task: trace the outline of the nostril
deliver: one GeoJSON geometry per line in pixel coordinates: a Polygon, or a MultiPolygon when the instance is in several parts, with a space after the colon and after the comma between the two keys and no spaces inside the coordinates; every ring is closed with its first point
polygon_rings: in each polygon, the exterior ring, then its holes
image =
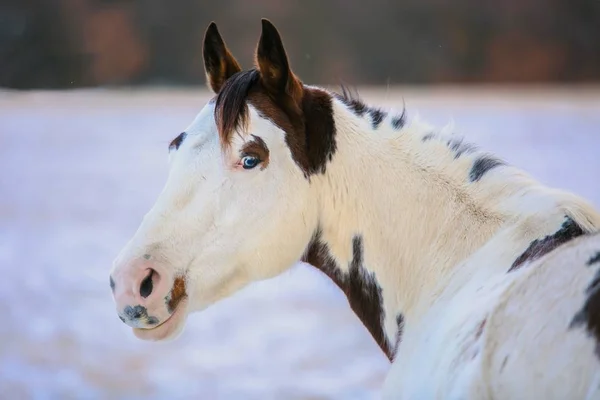
{"type": "Polygon", "coordinates": [[[153,287],[153,283],[152,279],[155,272],[154,270],[150,269],[150,271],[146,278],[142,281],[140,288],[140,294],[142,298],[146,298],[152,293],[153,287]]]}

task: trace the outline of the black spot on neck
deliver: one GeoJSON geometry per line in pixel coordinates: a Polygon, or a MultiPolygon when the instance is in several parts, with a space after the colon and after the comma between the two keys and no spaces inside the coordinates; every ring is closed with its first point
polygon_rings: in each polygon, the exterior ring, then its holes
{"type": "Polygon", "coordinates": [[[470,181],[473,182],[479,181],[485,174],[494,168],[505,165],[503,161],[495,157],[488,155],[484,155],[477,159],[474,163],[471,169],[469,176],[470,181]]]}
{"type": "Polygon", "coordinates": [[[385,354],[392,360],[393,355],[391,347],[383,329],[384,313],[383,307],[382,290],[373,274],[366,271],[364,264],[362,236],[355,236],[352,242],[353,256],[347,273],[342,272],[332,257],[327,244],[322,239],[320,231],[317,231],[307,250],[303,260],[319,269],[335,282],[345,294],[353,311],[358,316],[385,354]]]}
{"type": "Polygon", "coordinates": [[[476,146],[470,143],[465,141],[464,138],[452,138],[448,140],[447,145],[450,149],[455,155],[455,159],[460,158],[463,154],[467,154],[475,152],[478,148],[476,146]]]}
{"type": "Polygon", "coordinates": [[[302,105],[305,121],[305,132],[306,138],[305,149],[309,163],[308,168],[305,172],[309,175],[319,173],[325,173],[327,163],[332,160],[337,148],[336,141],[336,129],[333,115],[332,98],[328,93],[318,90],[305,90],[302,105]]]}
{"type": "Polygon", "coordinates": [[[335,94],[336,98],[347,106],[356,116],[361,117],[365,115],[369,111],[369,107],[356,95],[351,92],[349,88],[342,86],[342,94],[335,94]]]}
{"type": "Polygon", "coordinates": [[[391,121],[392,127],[397,130],[401,129],[405,125],[406,121],[406,117],[405,110],[403,110],[402,114],[398,116],[394,116],[391,121]]]}
{"type": "Polygon", "coordinates": [[[372,120],[372,125],[373,129],[377,129],[383,120],[387,115],[388,114],[380,109],[372,108],[368,110],[372,120]]]}
{"type": "MultiPolygon", "coordinates": [[[[366,113],[371,117],[371,121],[373,129],[377,129],[386,117],[389,114],[379,108],[368,106],[359,98],[357,94],[353,94],[347,87],[342,86],[342,94],[333,94],[340,101],[354,114],[359,117],[364,117],[366,113]]],[[[394,129],[399,129],[403,127],[406,121],[406,111],[404,108],[401,115],[393,117],[391,124],[394,129]]]]}
{"type": "Polygon", "coordinates": [[[394,347],[392,354],[392,356],[394,359],[397,354],[398,349],[402,339],[402,336],[404,328],[404,317],[401,313],[396,316],[396,321],[398,328],[396,336],[396,339],[394,347]]]}
{"type": "Polygon", "coordinates": [[[520,268],[524,263],[536,260],[560,246],[575,238],[584,234],[583,230],[571,217],[565,217],[565,221],[559,230],[554,233],[543,238],[532,241],[528,248],[516,259],[508,271],[511,272],[520,268]]]}
{"type": "MultiPolygon", "coordinates": [[[[590,336],[594,337],[596,344],[595,351],[596,355],[600,360],[600,270],[599,268],[586,289],[585,293],[587,297],[582,309],[576,313],[568,327],[572,329],[577,327],[584,326],[590,336]]],[[[589,267],[600,262],[600,250],[585,264],[589,267]]]]}
{"type": "Polygon", "coordinates": [[[595,255],[591,257],[589,261],[587,263],[588,266],[592,266],[591,265],[596,263],[600,263],[600,251],[598,251],[595,255]]]}
{"type": "Polygon", "coordinates": [[[430,140],[431,140],[436,137],[436,133],[432,132],[430,132],[423,136],[421,140],[423,141],[421,142],[426,142],[430,140]]]}
{"type": "Polygon", "coordinates": [[[109,281],[111,290],[114,294],[115,288],[115,284],[114,280],[111,275],[109,281]]]}
{"type": "Polygon", "coordinates": [[[310,89],[305,87],[303,97],[301,101],[301,114],[295,115],[290,112],[286,114],[291,122],[292,128],[288,129],[282,128],[286,133],[285,139],[295,163],[300,167],[307,179],[311,176],[319,173],[324,174],[328,163],[332,160],[337,148],[336,137],[336,128],[333,113],[332,98],[329,93],[318,89],[310,89]]]}

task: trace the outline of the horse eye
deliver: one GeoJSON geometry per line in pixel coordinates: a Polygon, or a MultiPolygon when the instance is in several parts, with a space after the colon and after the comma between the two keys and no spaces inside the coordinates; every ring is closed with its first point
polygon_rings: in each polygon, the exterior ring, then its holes
{"type": "Polygon", "coordinates": [[[254,156],[244,156],[242,159],[242,165],[244,169],[251,169],[255,167],[260,163],[260,159],[254,156]]]}

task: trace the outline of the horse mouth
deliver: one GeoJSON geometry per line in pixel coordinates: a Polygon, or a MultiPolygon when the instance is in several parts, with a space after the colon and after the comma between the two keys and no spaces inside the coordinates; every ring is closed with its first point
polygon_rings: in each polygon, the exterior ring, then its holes
{"type": "Polygon", "coordinates": [[[160,324],[151,328],[132,328],[134,335],[140,339],[150,341],[157,341],[164,340],[176,337],[181,332],[187,315],[187,308],[189,300],[187,296],[181,298],[177,305],[169,317],[160,324]]]}

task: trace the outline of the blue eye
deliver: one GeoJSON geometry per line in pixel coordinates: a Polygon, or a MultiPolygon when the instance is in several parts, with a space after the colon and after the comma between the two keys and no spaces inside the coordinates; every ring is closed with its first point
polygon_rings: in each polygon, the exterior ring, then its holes
{"type": "Polygon", "coordinates": [[[260,159],[256,157],[252,156],[244,156],[242,159],[242,165],[244,169],[250,169],[254,168],[260,163],[260,159]]]}

